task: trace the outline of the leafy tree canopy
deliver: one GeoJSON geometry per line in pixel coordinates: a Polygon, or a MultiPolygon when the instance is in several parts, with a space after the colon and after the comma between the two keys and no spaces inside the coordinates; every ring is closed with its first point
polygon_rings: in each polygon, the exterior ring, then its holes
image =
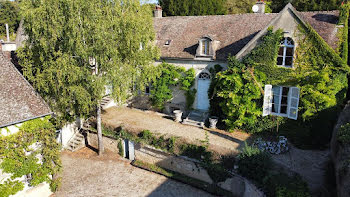
{"type": "Polygon", "coordinates": [[[9,26],[10,33],[14,33],[18,27],[20,19],[19,14],[19,8],[17,2],[7,1],[0,1],[0,35],[4,37],[6,36],[6,31],[5,26],[6,22],[9,26]]]}
{"type": "Polygon", "coordinates": [[[71,120],[77,116],[87,116],[94,110],[98,102],[104,95],[106,86],[112,86],[112,95],[120,101],[126,100],[133,87],[140,87],[152,80],[156,72],[153,71],[153,60],[159,56],[158,50],[153,43],[155,35],[152,23],[152,15],[149,7],[142,7],[138,1],[134,0],[43,0],[39,1],[23,0],[21,4],[21,11],[24,18],[25,30],[28,36],[25,46],[18,52],[24,75],[57,113],[59,120],[71,120]],[[93,74],[90,65],[92,59],[96,60],[98,74],[93,74]]]}
{"type": "Polygon", "coordinates": [[[163,10],[165,16],[188,16],[209,15],[219,15],[226,14],[225,1],[226,0],[159,0],[160,5],[162,6],[163,10]]]}

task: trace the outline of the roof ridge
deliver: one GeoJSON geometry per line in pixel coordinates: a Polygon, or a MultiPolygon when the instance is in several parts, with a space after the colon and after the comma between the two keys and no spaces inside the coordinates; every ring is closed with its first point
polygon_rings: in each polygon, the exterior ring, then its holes
{"type": "Polygon", "coordinates": [[[248,15],[276,15],[280,13],[237,13],[239,14],[235,14],[219,15],[207,15],[191,16],[166,16],[164,17],[158,18],[156,19],[172,18],[177,18],[194,17],[226,17],[231,16],[248,15]]]}

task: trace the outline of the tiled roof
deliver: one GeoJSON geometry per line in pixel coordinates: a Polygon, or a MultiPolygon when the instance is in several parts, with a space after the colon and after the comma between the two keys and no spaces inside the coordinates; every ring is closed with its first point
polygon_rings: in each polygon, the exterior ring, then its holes
{"type": "MultiPolygon", "coordinates": [[[[278,13],[272,13],[268,14],[246,14],[226,15],[204,16],[181,16],[157,18],[154,19],[154,24],[156,32],[156,39],[157,45],[161,50],[161,58],[175,58],[194,59],[199,39],[204,36],[208,36],[213,39],[220,42],[214,59],[221,60],[225,60],[230,55],[236,55],[255,35],[269,24],[274,18],[278,16],[278,13]],[[166,40],[171,40],[171,44],[167,46],[165,44],[166,40]]],[[[326,12],[300,12],[300,14],[325,40],[331,47],[335,48],[337,40],[336,35],[336,25],[339,13],[338,11],[328,11],[326,12]]]]}
{"type": "Polygon", "coordinates": [[[337,11],[327,11],[307,12],[299,12],[305,21],[310,24],[323,39],[334,49],[337,47],[338,38],[337,37],[337,25],[339,17],[339,11],[335,10],[337,11]]]}
{"type": "Polygon", "coordinates": [[[6,126],[32,119],[40,117],[51,114],[51,110],[41,97],[37,94],[33,88],[24,78],[10,61],[0,52],[0,128],[6,126]]]}

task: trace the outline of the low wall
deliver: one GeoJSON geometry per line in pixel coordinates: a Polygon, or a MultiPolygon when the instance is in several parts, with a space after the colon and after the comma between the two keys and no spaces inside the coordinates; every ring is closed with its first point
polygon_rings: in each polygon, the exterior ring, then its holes
{"type": "MultiPolygon", "coordinates": [[[[206,169],[200,166],[200,162],[194,159],[167,153],[163,151],[147,145],[135,144],[135,159],[139,160],[143,162],[155,165],[181,174],[212,184],[213,182],[206,169]]],[[[224,182],[218,183],[218,186],[228,191],[232,192],[233,196],[242,197],[264,197],[263,193],[245,178],[238,175],[233,175],[233,177],[228,179],[224,182]]],[[[118,140],[112,139],[107,137],[103,137],[103,142],[105,148],[117,153],[119,152],[118,145],[118,140]]],[[[87,138],[88,144],[97,147],[97,133],[88,133],[87,138]]]]}
{"type": "MultiPolygon", "coordinates": [[[[119,151],[118,146],[118,140],[113,139],[108,137],[103,136],[103,142],[104,148],[116,153],[120,152],[119,151]]],[[[88,133],[87,134],[87,144],[94,147],[98,147],[98,143],[97,134],[95,133],[90,133],[92,132],[88,133]]]]}
{"type": "Polygon", "coordinates": [[[141,146],[139,145],[135,147],[135,158],[144,162],[156,165],[163,168],[184,174],[187,176],[212,184],[213,180],[210,177],[205,169],[199,165],[199,163],[194,160],[188,158],[176,156],[153,148],[149,146],[141,146]]]}

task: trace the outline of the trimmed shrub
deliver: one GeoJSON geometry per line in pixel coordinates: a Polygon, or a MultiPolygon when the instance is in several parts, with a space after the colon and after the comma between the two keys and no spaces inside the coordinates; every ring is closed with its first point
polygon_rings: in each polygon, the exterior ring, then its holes
{"type": "Polygon", "coordinates": [[[295,176],[291,177],[284,173],[272,173],[267,176],[263,181],[263,187],[265,192],[267,196],[284,197],[311,197],[306,183],[302,179],[300,176],[295,176]]]}
{"type": "Polygon", "coordinates": [[[239,155],[239,159],[237,163],[238,165],[238,172],[244,176],[248,178],[261,183],[263,179],[268,173],[271,168],[272,164],[272,162],[271,158],[269,154],[258,149],[259,148],[248,146],[246,143],[245,146],[243,150],[239,155]]]}

